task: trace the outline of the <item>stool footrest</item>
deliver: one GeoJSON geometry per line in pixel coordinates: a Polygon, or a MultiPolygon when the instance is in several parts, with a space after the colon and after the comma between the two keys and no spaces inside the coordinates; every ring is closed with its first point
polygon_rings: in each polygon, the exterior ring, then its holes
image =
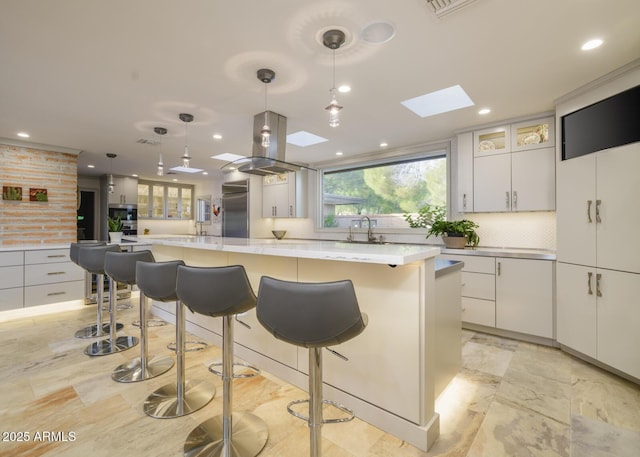
{"type": "MultiPolygon", "coordinates": [[[[161,319],[157,318],[158,319],[154,318],[150,319],[147,319],[147,327],[155,327],[167,325],[167,322],[161,319]]],[[[136,320],[132,322],[132,326],[139,327],[140,325],[140,320],[136,320]]]]}
{"type": "MultiPolygon", "coordinates": [[[[191,352],[204,350],[208,347],[208,343],[202,341],[186,340],[185,343],[185,352],[191,352]]],[[[174,341],[167,345],[167,349],[176,352],[176,342],[174,341]]]]}
{"type": "MultiPolygon", "coordinates": [[[[232,377],[233,379],[246,378],[250,378],[256,376],[260,374],[260,369],[256,367],[245,362],[233,362],[234,372],[232,377]],[[247,373],[235,373],[235,367],[239,366],[247,369],[251,371],[247,373]]],[[[222,367],[222,361],[210,364],[208,368],[210,372],[218,376],[223,376],[222,370],[214,367],[222,367]]]]}
{"type": "MultiPolygon", "coordinates": [[[[354,419],[355,415],[353,411],[349,408],[336,402],[328,400],[322,400],[324,404],[328,404],[334,407],[347,414],[347,417],[331,419],[323,419],[322,424],[348,422],[354,419]]],[[[293,405],[304,403],[309,403],[309,399],[304,399],[302,400],[295,400],[291,402],[287,405],[287,411],[292,415],[298,418],[309,422],[309,417],[299,413],[292,409],[293,405]]]]}

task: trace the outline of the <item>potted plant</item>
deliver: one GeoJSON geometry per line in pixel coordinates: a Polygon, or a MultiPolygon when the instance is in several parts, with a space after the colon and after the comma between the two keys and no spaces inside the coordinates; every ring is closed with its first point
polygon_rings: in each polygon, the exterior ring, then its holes
{"type": "Polygon", "coordinates": [[[111,242],[116,243],[120,243],[122,234],[123,223],[120,217],[112,218],[108,216],[108,224],[109,238],[111,242]]]}
{"type": "Polygon", "coordinates": [[[446,208],[442,206],[433,206],[428,204],[419,209],[417,216],[413,216],[409,214],[404,214],[404,218],[409,224],[411,228],[428,228],[427,239],[431,236],[441,236],[444,243],[447,248],[463,248],[468,245],[474,247],[478,245],[480,239],[475,230],[479,226],[474,222],[466,219],[453,221],[446,221],[446,208]]]}

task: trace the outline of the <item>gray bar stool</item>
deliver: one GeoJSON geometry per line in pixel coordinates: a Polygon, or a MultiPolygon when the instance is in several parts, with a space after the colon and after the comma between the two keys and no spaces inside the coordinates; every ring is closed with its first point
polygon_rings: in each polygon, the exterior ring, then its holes
{"type": "Polygon", "coordinates": [[[178,266],[184,265],[184,261],[152,262],[140,262],[136,262],[136,275],[137,285],[141,293],[147,297],[157,301],[168,302],[175,301],[176,309],[176,344],[177,376],[176,383],[162,386],[147,397],[142,408],[146,414],[155,418],[171,418],[180,417],[192,413],[209,403],[215,394],[215,385],[205,382],[185,382],[185,323],[184,308],[176,294],[176,278],[178,266]]]}
{"type": "Polygon", "coordinates": [[[261,418],[249,413],[232,413],[233,345],[233,317],[237,314],[247,311],[255,307],[256,299],[243,267],[237,265],[222,267],[192,267],[182,266],[178,267],[176,290],[178,297],[192,312],[208,316],[223,318],[222,349],[223,413],[207,420],[196,427],[189,435],[184,446],[184,455],[188,457],[232,457],[254,457],[264,448],[268,437],[267,425],[261,418]]]}
{"type": "Polygon", "coordinates": [[[365,329],[368,317],[360,311],[352,282],[349,280],[319,283],[304,283],[285,281],[263,276],[260,282],[256,311],[259,322],[277,338],[298,346],[309,348],[309,400],[300,400],[292,402],[287,406],[288,411],[295,416],[307,420],[310,430],[310,456],[321,457],[321,428],[324,423],[346,422],[354,418],[353,412],[344,406],[322,399],[322,347],[337,345],[355,337],[365,329]],[[322,420],[322,403],[329,403],[350,415],[345,418],[322,420]],[[309,401],[309,417],[297,413],[291,409],[292,405],[309,401]]]}
{"type": "MultiPolygon", "coordinates": [[[[92,338],[106,335],[109,331],[109,324],[102,324],[102,310],[101,306],[97,306],[97,316],[96,323],[85,327],[79,330],[75,334],[75,338],[92,338]]],[[[102,246],[106,245],[106,242],[92,241],[86,241],[84,242],[70,243],[70,260],[82,268],[78,261],[80,249],[81,247],[102,246]]],[[[85,272],[90,282],[93,274],[85,270],[85,272]]],[[[117,330],[121,330],[123,328],[123,324],[119,323],[117,325],[117,330]]],[[[103,300],[103,296],[101,293],[101,297],[103,300]]]]}
{"type": "MultiPolygon", "coordinates": [[[[166,356],[159,356],[148,361],[148,346],[146,302],[145,295],[140,292],[139,306],[140,336],[140,357],[120,365],[112,372],[112,380],[119,382],[137,382],[152,378],[162,374],[169,370],[174,365],[173,358],[166,356]]],[[[151,251],[145,250],[130,252],[109,252],[105,253],[104,268],[106,273],[114,282],[127,284],[131,286],[136,284],[136,262],[140,261],[149,262],[155,261],[151,251]]]]}
{"type": "MultiPolygon", "coordinates": [[[[138,338],[127,336],[117,336],[116,311],[116,295],[113,278],[109,277],[109,309],[110,315],[109,338],[98,341],[91,344],[85,349],[85,354],[92,356],[103,356],[123,351],[131,348],[138,344],[138,338]]],[[[104,274],[106,273],[105,266],[105,257],[108,252],[117,253],[121,253],[120,247],[116,245],[108,245],[104,246],[82,247],[79,254],[79,263],[92,273],[98,274],[98,308],[101,301],[100,292],[104,274]]]]}

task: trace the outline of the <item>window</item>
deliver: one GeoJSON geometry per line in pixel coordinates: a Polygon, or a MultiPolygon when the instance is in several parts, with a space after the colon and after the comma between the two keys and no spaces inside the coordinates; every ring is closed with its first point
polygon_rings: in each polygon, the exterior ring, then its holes
{"type": "MultiPolygon", "coordinates": [[[[403,214],[416,212],[427,203],[434,205],[446,205],[447,197],[447,166],[446,151],[440,150],[417,157],[389,159],[383,162],[323,170],[322,178],[322,225],[326,228],[361,228],[361,218],[364,214],[370,218],[372,228],[408,228],[408,224],[404,219],[403,214]]],[[[364,219],[362,227],[366,227],[368,222],[364,219]]]]}
{"type": "Polygon", "coordinates": [[[193,186],[187,185],[180,185],[148,181],[139,181],[138,186],[138,217],[141,219],[149,218],[154,219],[192,219],[193,195],[193,186]]]}

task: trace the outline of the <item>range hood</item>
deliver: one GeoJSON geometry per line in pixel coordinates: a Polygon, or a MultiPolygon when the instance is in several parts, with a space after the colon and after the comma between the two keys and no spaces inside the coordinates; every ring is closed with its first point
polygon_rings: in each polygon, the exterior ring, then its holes
{"type": "Polygon", "coordinates": [[[252,157],[250,157],[248,163],[246,158],[236,162],[237,163],[243,162],[237,168],[240,172],[262,176],[297,171],[306,167],[302,165],[291,163],[285,161],[286,137],[286,128],[287,118],[281,115],[271,111],[265,111],[254,116],[252,157]],[[261,131],[265,123],[265,115],[271,131],[270,144],[268,148],[263,147],[261,143],[261,131]]]}

